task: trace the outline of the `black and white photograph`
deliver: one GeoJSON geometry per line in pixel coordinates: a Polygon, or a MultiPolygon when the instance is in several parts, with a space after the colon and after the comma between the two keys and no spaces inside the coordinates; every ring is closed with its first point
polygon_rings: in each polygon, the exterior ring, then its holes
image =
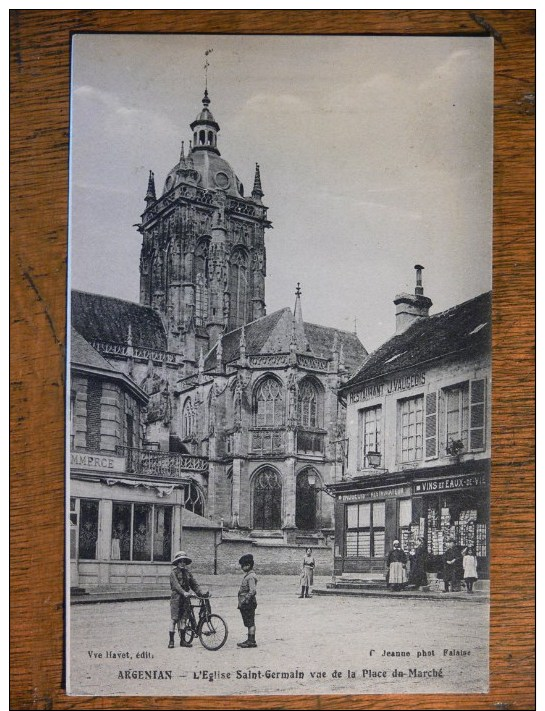
{"type": "Polygon", "coordinates": [[[93,696],[158,696],[487,693],[489,686],[492,263],[493,37],[457,36],[345,36],[83,33],[72,36],[70,143],[68,350],[66,400],[66,673],[68,694],[93,696]]]}

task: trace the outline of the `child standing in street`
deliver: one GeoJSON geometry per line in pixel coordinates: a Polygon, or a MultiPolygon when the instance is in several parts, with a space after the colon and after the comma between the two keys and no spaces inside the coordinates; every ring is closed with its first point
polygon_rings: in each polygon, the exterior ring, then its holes
{"type": "Polygon", "coordinates": [[[179,551],[175,556],[172,562],[173,569],[170,575],[171,598],[170,601],[171,621],[169,631],[169,639],[168,648],[173,648],[176,626],[179,625],[180,631],[180,647],[192,647],[191,643],[185,641],[183,630],[190,608],[190,595],[192,590],[198,596],[206,597],[207,593],[201,590],[193,575],[186,568],[193,560],[183,551],[179,551]]]}
{"type": "Polygon", "coordinates": [[[478,578],[477,571],[477,557],[476,559],[474,548],[468,547],[463,550],[463,561],[464,581],[465,581],[468,593],[473,593],[473,586],[478,578]]]}
{"type": "Polygon", "coordinates": [[[239,648],[253,648],[257,647],[255,639],[255,610],[257,606],[256,594],[257,588],[257,576],[253,570],[254,564],[254,560],[252,554],[245,554],[239,559],[239,563],[244,573],[238,593],[238,608],[241,614],[244,626],[248,628],[248,635],[247,640],[236,644],[239,648]]]}

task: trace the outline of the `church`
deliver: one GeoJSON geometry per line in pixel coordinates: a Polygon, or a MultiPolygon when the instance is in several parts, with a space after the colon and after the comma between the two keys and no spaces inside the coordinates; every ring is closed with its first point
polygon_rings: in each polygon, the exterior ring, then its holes
{"type": "Polygon", "coordinates": [[[182,142],[179,158],[159,190],[150,170],[143,212],[137,228],[141,236],[140,303],[73,290],[71,307],[72,335],[70,396],[71,554],[74,586],[159,583],[166,579],[171,552],[196,545],[203,555],[194,570],[218,570],[218,534],[225,557],[229,540],[245,547],[261,547],[272,573],[285,560],[298,560],[305,545],[322,548],[326,560],[332,562],[333,502],[322,489],[342,479],[346,461],[345,409],[337,398],[337,392],[368,356],[357,334],[304,322],[301,289],[296,287],[294,306],[266,313],[266,230],[271,227],[258,163],[250,195],[220,152],[219,126],[210,109],[210,99],[205,89],[201,110],[190,126],[192,140],[182,142]]]}

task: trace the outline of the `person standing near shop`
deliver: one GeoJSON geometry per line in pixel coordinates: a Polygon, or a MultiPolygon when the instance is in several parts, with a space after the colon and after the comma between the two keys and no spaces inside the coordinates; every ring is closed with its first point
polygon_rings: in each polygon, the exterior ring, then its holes
{"type": "Polygon", "coordinates": [[[310,598],[311,596],[309,593],[311,587],[313,583],[313,575],[315,567],[315,560],[312,554],[312,549],[307,547],[303,563],[302,571],[300,576],[301,590],[300,598],[310,598]]]}
{"type": "Polygon", "coordinates": [[[423,540],[420,536],[417,540],[417,545],[410,555],[410,560],[409,585],[413,586],[416,589],[427,585],[427,572],[426,574],[428,555],[427,550],[423,540]]]}
{"type": "Polygon", "coordinates": [[[387,559],[387,584],[393,592],[401,590],[407,581],[406,567],[407,563],[407,556],[400,546],[399,540],[394,540],[393,544],[393,548],[389,553],[387,559]]]}
{"type": "Polygon", "coordinates": [[[462,561],[462,553],[454,538],[448,540],[448,547],[443,556],[443,569],[444,593],[451,591],[455,592],[459,591],[463,568],[462,561]]]}
{"type": "Polygon", "coordinates": [[[236,644],[241,648],[253,648],[257,647],[255,639],[256,628],[255,627],[255,610],[257,606],[256,591],[257,593],[257,576],[253,570],[254,564],[254,560],[252,554],[245,554],[239,559],[239,563],[244,573],[240,586],[238,594],[238,608],[240,611],[244,625],[248,631],[246,640],[236,644]]]}
{"type": "Polygon", "coordinates": [[[462,551],[463,557],[462,561],[463,565],[463,573],[464,579],[468,593],[473,593],[473,584],[478,580],[477,567],[477,557],[476,559],[474,548],[468,547],[462,551]]]}

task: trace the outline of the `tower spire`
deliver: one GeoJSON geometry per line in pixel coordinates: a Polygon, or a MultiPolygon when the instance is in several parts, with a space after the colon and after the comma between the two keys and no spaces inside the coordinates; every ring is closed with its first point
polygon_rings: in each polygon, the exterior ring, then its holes
{"type": "MultiPolygon", "coordinates": [[[[213,52],[213,48],[205,51],[205,62],[204,66],[205,74],[205,97],[208,101],[208,103],[210,103],[208,99],[207,85],[208,75],[208,69],[210,65],[208,61],[208,56],[213,52]]],[[[203,104],[205,103],[203,98],[203,104]]]]}
{"type": "Polygon", "coordinates": [[[260,174],[260,168],[258,163],[256,161],[255,175],[254,180],[254,184],[252,192],[252,197],[256,200],[261,201],[261,199],[264,195],[262,188],[260,174]]]}
{"type": "Polygon", "coordinates": [[[310,351],[310,347],[306,337],[302,313],[301,298],[301,291],[300,284],[298,281],[295,293],[295,303],[293,315],[292,343],[295,343],[300,352],[310,351]]]}
{"type": "Polygon", "coordinates": [[[152,203],[156,201],[156,195],[154,177],[154,173],[150,169],[149,174],[148,185],[147,192],[145,197],[145,201],[148,207],[152,203]]]}

